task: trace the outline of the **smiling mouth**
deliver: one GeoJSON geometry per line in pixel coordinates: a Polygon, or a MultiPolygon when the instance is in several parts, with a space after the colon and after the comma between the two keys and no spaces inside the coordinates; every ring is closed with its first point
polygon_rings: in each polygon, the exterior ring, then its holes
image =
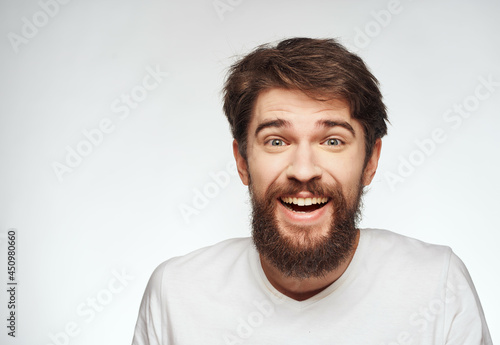
{"type": "Polygon", "coordinates": [[[279,199],[282,205],[283,205],[290,210],[294,212],[305,213],[312,212],[319,209],[323,207],[328,203],[330,199],[326,197],[301,198],[292,197],[281,197],[279,199]]]}

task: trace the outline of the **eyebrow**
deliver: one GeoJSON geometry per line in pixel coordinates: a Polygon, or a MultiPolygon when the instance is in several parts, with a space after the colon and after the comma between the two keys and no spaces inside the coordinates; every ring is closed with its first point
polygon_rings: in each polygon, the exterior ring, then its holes
{"type": "Polygon", "coordinates": [[[289,121],[281,119],[275,119],[277,120],[273,120],[265,121],[257,126],[256,130],[254,135],[257,136],[259,132],[266,128],[274,127],[275,128],[289,127],[292,125],[289,121]]]}
{"type": "Polygon", "coordinates": [[[354,137],[356,136],[355,130],[353,128],[348,122],[342,121],[323,120],[319,120],[316,124],[316,126],[321,127],[334,127],[339,126],[344,128],[351,132],[354,137]]]}
{"type": "MultiPolygon", "coordinates": [[[[292,125],[289,121],[281,119],[272,120],[266,121],[258,125],[255,131],[255,136],[257,136],[259,132],[267,128],[273,127],[276,128],[289,127],[292,125]]],[[[351,132],[354,137],[356,136],[355,130],[353,128],[348,122],[343,121],[323,120],[319,120],[316,124],[316,126],[321,127],[334,127],[339,126],[344,128],[351,132]]]]}

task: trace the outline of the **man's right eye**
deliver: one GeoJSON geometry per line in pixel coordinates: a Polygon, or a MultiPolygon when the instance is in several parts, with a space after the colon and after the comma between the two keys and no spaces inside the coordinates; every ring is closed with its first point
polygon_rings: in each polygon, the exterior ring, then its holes
{"type": "Polygon", "coordinates": [[[279,139],[271,139],[270,141],[270,145],[273,146],[284,146],[285,144],[283,140],[279,139]]]}

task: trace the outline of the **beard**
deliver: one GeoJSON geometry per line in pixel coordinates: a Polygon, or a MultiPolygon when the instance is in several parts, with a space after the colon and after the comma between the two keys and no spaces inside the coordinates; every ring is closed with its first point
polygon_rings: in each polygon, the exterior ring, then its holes
{"type": "Polygon", "coordinates": [[[340,187],[323,185],[314,180],[305,184],[295,180],[290,180],[286,186],[280,186],[274,183],[267,190],[263,199],[259,199],[254,193],[251,181],[249,185],[249,189],[252,205],[252,235],[257,251],[285,276],[300,279],[323,277],[349,258],[354,249],[357,235],[357,223],[360,219],[363,191],[363,187],[360,180],[354,195],[350,200],[346,200],[340,187]],[[285,195],[292,195],[306,190],[313,194],[328,197],[333,206],[333,210],[330,216],[332,220],[326,235],[316,235],[313,226],[295,226],[287,225],[287,231],[280,231],[275,211],[279,197],[285,195]]]}

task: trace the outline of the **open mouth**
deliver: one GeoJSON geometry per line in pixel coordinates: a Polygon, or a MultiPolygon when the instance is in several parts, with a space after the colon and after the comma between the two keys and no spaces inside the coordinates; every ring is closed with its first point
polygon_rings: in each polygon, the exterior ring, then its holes
{"type": "Polygon", "coordinates": [[[291,197],[282,197],[278,200],[280,200],[281,204],[290,210],[296,212],[305,213],[312,212],[321,208],[325,206],[328,202],[330,198],[324,197],[301,198],[291,197]]]}

